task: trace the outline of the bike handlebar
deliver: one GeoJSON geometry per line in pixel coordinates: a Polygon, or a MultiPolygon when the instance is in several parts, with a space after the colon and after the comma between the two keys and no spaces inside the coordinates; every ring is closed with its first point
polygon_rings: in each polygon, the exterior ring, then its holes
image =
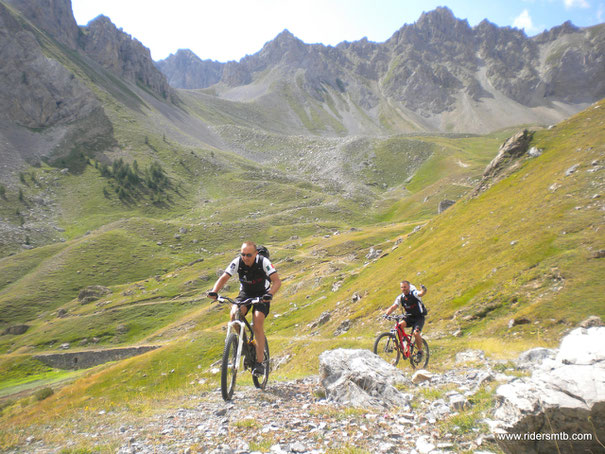
{"type": "Polygon", "coordinates": [[[246,299],[242,301],[236,301],[228,297],[217,295],[216,301],[220,303],[228,303],[240,306],[244,306],[246,305],[259,303],[261,301],[261,297],[251,298],[246,299]]]}
{"type": "Polygon", "coordinates": [[[405,317],[402,315],[384,315],[383,317],[388,320],[400,321],[405,317]]]}

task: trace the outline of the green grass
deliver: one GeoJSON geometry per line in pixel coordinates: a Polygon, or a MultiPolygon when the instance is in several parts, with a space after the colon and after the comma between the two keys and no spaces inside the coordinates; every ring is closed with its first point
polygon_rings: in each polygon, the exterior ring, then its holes
{"type": "Polygon", "coordinates": [[[180,257],[172,258],[170,251],[136,237],[130,232],[117,228],[108,232],[101,232],[76,240],[62,249],[55,255],[40,262],[34,270],[0,291],[0,304],[3,314],[0,320],[0,326],[22,321],[30,320],[42,313],[54,310],[76,297],[81,288],[91,285],[113,285],[137,280],[155,274],[160,274],[164,270],[175,267],[184,258],[180,257]]]}
{"type": "Polygon", "coordinates": [[[351,445],[346,442],[344,445],[338,448],[330,448],[326,450],[326,454],[370,454],[370,451],[360,448],[351,445]]]}
{"type": "Polygon", "coordinates": [[[490,411],[494,408],[495,402],[494,385],[487,387],[483,387],[468,399],[469,406],[453,415],[446,418],[438,423],[441,433],[450,433],[456,435],[471,435],[475,438],[478,430],[482,433],[488,433],[489,430],[486,424],[481,421],[487,417],[490,411]]]}
{"type": "Polygon", "coordinates": [[[0,397],[26,388],[33,383],[38,384],[42,382],[49,382],[69,376],[73,372],[63,371],[57,371],[35,359],[29,356],[10,356],[2,358],[0,362],[0,376],[2,379],[0,382],[0,397]]]}

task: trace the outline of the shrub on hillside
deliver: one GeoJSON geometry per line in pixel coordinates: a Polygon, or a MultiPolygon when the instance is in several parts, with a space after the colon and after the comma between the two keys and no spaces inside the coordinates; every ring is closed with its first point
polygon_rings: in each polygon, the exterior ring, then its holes
{"type": "MultiPolygon", "coordinates": [[[[112,180],[110,184],[121,201],[125,202],[140,199],[145,193],[150,194],[151,201],[155,204],[160,200],[163,202],[166,198],[161,195],[166,189],[170,188],[170,181],[163,168],[158,162],[154,162],[142,172],[136,159],[132,165],[125,163],[121,158],[114,161],[109,167],[107,164],[95,165],[98,169],[102,177],[112,180]]],[[[102,192],[106,198],[109,198],[109,192],[105,187],[102,192]]]]}
{"type": "Polygon", "coordinates": [[[49,397],[54,394],[54,392],[52,388],[44,388],[39,390],[34,394],[36,401],[41,401],[49,397]]]}

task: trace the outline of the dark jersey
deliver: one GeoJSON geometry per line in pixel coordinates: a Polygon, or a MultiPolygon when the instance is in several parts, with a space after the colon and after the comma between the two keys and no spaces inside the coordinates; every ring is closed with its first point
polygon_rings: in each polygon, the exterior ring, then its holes
{"type": "Polygon", "coordinates": [[[428,313],[422,301],[418,295],[417,289],[413,285],[410,288],[410,293],[407,295],[403,294],[403,293],[396,298],[396,302],[401,305],[404,310],[406,314],[409,314],[413,316],[424,316],[428,313]]]}
{"type": "Polygon", "coordinates": [[[237,271],[240,281],[240,291],[244,293],[249,297],[255,297],[264,295],[270,287],[270,281],[269,276],[276,271],[269,259],[258,254],[253,264],[249,268],[239,256],[232,261],[225,271],[228,275],[233,276],[237,271]]]}

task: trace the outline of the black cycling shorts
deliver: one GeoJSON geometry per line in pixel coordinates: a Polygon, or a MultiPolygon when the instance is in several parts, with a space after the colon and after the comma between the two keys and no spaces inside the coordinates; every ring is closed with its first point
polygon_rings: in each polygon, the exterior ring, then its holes
{"type": "Polygon", "coordinates": [[[412,332],[417,330],[418,332],[422,331],[425,320],[425,316],[416,316],[409,314],[405,314],[403,319],[401,320],[405,322],[407,327],[412,327],[412,332]]]}
{"type": "MultiPolygon", "coordinates": [[[[253,306],[253,312],[258,311],[262,313],[267,317],[270,311],[270,302],[262,302],[251,305],[253,306]]],[[[239,292],[241,293],[234,299],[239,302],[240,302],[249,298],[255,298],[263,295],[252,296],[247,294],[243,292],[239,292]]],[[[247,310],[250,306],[245,306],[247,310]]]]}

